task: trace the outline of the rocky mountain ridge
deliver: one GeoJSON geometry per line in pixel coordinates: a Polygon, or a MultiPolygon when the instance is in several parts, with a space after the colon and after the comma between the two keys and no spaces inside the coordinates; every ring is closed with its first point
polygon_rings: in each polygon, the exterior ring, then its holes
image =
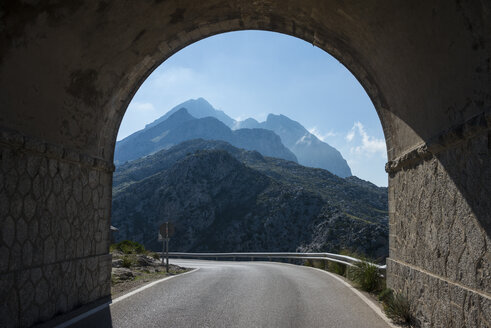
{"type": "Polygon", "coordinates": [[[259,122],[250,118],[243,121],[236,122],[234,128],[261,128],[273,131],[280,137],[284,145],[292,151],[296,156],[300,164],[305,166],[325,169],[341,177],[348,177],[352,175],[351,170],[346,161],[338,150],[326,143],[320,140],[306,129],[299,123],[283,115],[279,115],[269,114],[265,122],[259,122]]]}
{"type": "Polygon", "coordinates": [[[196,118],[188,113],[187,108],[181,108],[174,112],[164,120],[156,124],[150,125],[146,128],[135,133],[116,143],[114,159],[115,164],[118,165],[146,156],[162,149],[167,149],[181,142],[197,138],[201,138],[209,140],[222,140],[241,148],[258,151],[264,155],[281,158],[292,161],[297,161],[295,155],[283,145],[279,137],[273,131],[262,129],[243,129],[233,130],[217,119],[213,117],[196,118]]]}
{"type": "Polygon", "coordinates": [[[176,234],[171,243],[173,251],[337,251],[345,248],[374,257],[385,257],[388,253],[387,190],[354,177],[343,179],[324,170],[304,167],[290,161],[262,156],[259,152],[242,150],[222,141],[191,140],[154,154],[119,166],[114,175],[112,224],[119,227],[119,239],[130,239],[143,243],[148,248],[159,249],[160,245],[156,239],[159,224],[166,221],[175,221],[176,234]]]}
{"type": "MultiPolygon", "coordinates": [[[[209,102],[202,98],[189,100],[174,107],[160,118],[149,124],[143,129],[116,143],[115,158],[115,164],[119,165],[123,163],[171,146],[183,141],[198,138],[227,141],[235,146],[251,150],[257,150],[266,156],[271,156],[296,161],[305,166],[325,169],[341,177],[347,177],[353,175],[346,161],[337,149],[322,141],[312,134],[299,123],[283,115],[269,114],[266,121],[260,122],[251,118],[241,121],[236,121],[220,110],[215,109],[209,102]],[[164,123],[184,108],[190,116],[199,119],[215,118],[227,126],[218,126],[209,122],[208,131],[205,130],[206,124],[199,124],[195,122],[189,126],[183,125],[182,128],[195,128],[198,124],[200,133],[193,131],[187,133],[183,132],[173,143],[165,143],[158,138],[170,138],[163,136],[169,128],[169,124],[164,123]],[[265,145],[267,139],[273,137],[264,130],[274,132],[280,139],[280,143],[292,154],[287,154],[284,149],[274,153],[269,145],[265,145]],[[236,134],[235,140],[225,131],[227,127],[233,129],[236,134]],[[140,142],[149,134],[153,136],[145,143],[140,142]],[[137,150],[134,154],[130,145],[135,146],[137,150]]],[[[278,144],[275,139],[272,144],[278,144]]]]}

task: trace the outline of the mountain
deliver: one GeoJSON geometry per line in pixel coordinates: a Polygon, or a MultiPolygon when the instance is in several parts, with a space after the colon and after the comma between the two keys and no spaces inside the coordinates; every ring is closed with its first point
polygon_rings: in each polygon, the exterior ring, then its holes
{"type": "Polygon", "coordinates": [[[324,142],[320,140],[314,135],[307,130],[299,123],[283,115],[279,115],[269,114],[266,121],[260,123],[255,120],[250,118],[243,121],[236,122],[234,128],[261,128],[273,131],[280,137],[284,145],[292,151],[296,156],[300,164],[306,166],[325,169],[341,177],[348,177],[352,175],[351,171],[346,161],[338,150],[324,142]]]}
{"type": "Polygon", "coordinates": [[[267,156],[277,157],[296,162],[297,160],[294,154],[282,144],[281,139],[273,131],[262,129],[244,129],[232,130],[222,122],[213,117],[196,118],[190,115],[186,108],[181,108],[170,115],[164,120],[157,124],[148,126],[144,129],[139,131],[116,143],[114,162],[117,165],[146,156],[160,150],[169,148],[184,141],[199,138],[211,140],[221,140],[226,141],[235,146],[250,150],[255,150],[267,156]]]}
{"type": "Polygon", "coordinates": [[[388,233],[387,190],[355,177],[343,179],[325,170],[305,167],[290,161],[263,156],[259,152],[240,149],[225,142],[199,139],[184,142],[146,157],[118,166],[114,174],[111,224],[119,228],[118,239],[131,239],[142,243],[148,248],[158,250],[161,246],[156,239],[158,227],[163,221],[175,222],[176,232],[170,243],[171,249],[177,251],[323,251],[336,252],[342,249],[348,249],[376,258],[388,256],[388,233]]]}
{"type": "MultiPolygon", "coordinates": [[[[244,136],[240,140],[224,139],[222,135],[214,135],[214,131],[200,131],[204,134],[191,133],[191,138],[177,140],[182,141],[194,138],[219,139],[227,141],[238,147],[258,151],[267,156],[275,156],[286,159],[297,161],[302,165],[317,168],[323,168],[341,177],[347,177],[353,175],[346,161],[338,150],[319,139],[308,131],[299,123],[283,115],[269,114],[265,122],[259,122],[252,118],[241,121],[236,121],[221,111],[214,108],[209,102],[202,98],[189,100],[176,106],[160,118],[149,124],[143,129],[116,143],[115,160],[116,165],[147,155],[163,148],[158,141],[152,141],[152,147],[148,144],[143,145],[141,135],[163,123],[183,108],[185,108],[190,116],[200,119],[205,118],[215,118],[244,136]],[[280,137],[281,142],[292,153],[287,155],[284,149],[274,153],[269,146],[265,145],[260,149],[259,145],[253,143],[257,141],[264,142],[262,138],[257,139],[259,133],[264,137],[268,136],[263,132],[257,131],[257,129],[264,129],[272,131],[280,137]],[[134,145],[144,146],[133,154],[131,148],[126,147],[125,143],[134,145]],[[255,131],[238,131],[244,129],[255,129],[255,131]],[[246,137],[253,137],[249,142],[246,137]]],[[[162,127],[152,132],[157,139],[167,127],[162,127]]],[[[219,127],[219,132],[224,134],[223,127],[219,127]]],[[[217,126],[210,122],[210,128],[217,126]]],[[[172,146],[177,143],[168,143],[172,146]]]]}
{"type": "Polygon", "coordinates": [[[186,108],[189,114],[196,118],[214,117],[230,127],[234,125],[236,121],[227,115],[222,111],[216,109],[207,101],[203,98],[199,98],[197,99],[191,99],[180,104],[176,106],[169,111],[163,116],[153,122],[146,125],[146,128],[154,126],[164,121],[177,111],[182,108],[186,108]]]}

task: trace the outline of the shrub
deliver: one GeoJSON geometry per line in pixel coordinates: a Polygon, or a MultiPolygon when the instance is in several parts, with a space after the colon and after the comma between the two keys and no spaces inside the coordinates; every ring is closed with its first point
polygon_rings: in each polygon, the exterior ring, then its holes
{"type": "Polygon", "coordinates": [[[328,264],[328,271],[332,272],[339,275],[344,276],[346,272],[346,265],[340,263],[329,261],[328,264]]]}
{"type": "Polygon", "coordinates": [[[153,252],[151,255],[154,259],[159,260],[161,259],[161,255],[159,253],[153,252]]]}
{"type": "Polygon", "coordinates": [[[125,254],[137,254],[146,252],[144,246],[137,242],[126,240],[125,240],[118,243],[114,244],[111,245],[111,250],[118,250],[124,253],[125,254]]]}
{"type": "Polygon", "coordinates": [[[414,320],[411,312],[411,308],[408,299],[404,295],[397,293],[395,294],[391,293],[386,299],[383,303],[384,305],[384,311],[389,318],[398,323],[414,324],[414,320]]]}
{"type": "Polygon", "coordinates": [[[129,256],[125,256],[122,258],[122,262],[121,265],[126,268],[130,268],[132,266],[133,262],[133,261],[129,256]]]}
{"type": "Polygon", "coordinates": [[[382,281],[382,277],[381,277],[377,266],[367,261],[362,260],[353,267],[349,268],[349,279],[353,280],[361,289],[365,291],[370,292],[376,291],[380,289],[382,281]]]}
{"type": "Polygon", "coordinates": [[[384,303],[390,300],[393,296],[393,290],[389,288],[385,288],[380,292],[378,296],[378,300],[383,303],[384,303]]]}
{"type": "Polygon", "coordinates": [[[324,260],[312,260],[312,267],[319,269],[324,269],[324,260]]]}

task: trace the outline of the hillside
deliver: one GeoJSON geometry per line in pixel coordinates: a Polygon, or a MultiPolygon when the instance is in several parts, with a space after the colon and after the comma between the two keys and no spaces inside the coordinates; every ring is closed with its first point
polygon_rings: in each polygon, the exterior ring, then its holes
{"type": "Polygon", "coordinates": [[[114,159],[115,164],[118,165],[149,155],[162,149],[167,149],[184,141],[199,138],[210,140],[223,140],[235,146],[250,150],[255,150],[264,155],[281,158],[296,162],[297,160],[294,154],[282,144],[281,140],[273,131],[262,129],[243,129],[233,130],[217,119],[213,117],[196,118],[188,113],[187,108],[181,108],[170,115],[164,120],[154,125],[149,125],[144,129],[139,131],[116,143],[114,159]]]}
{"type": "Polygon", "coordinates": [[[122,140],[117,142],[115,153],[115,164],[118,165],[175,145],[183,141],[197,138],[226,141],[237,147],[257,151],[266,156],[276,157],[295,161],[305,166],[325,169],[341,177],[351,177],[351,170],[346,161],[338,150],[326,143],[320,140],[299,123],[283,115],[269,114],[265,122],[259,122],[251,118],[240,121],[236,121],[220,110],[215,109],[209,102],[201,98],[186,101],[174,107],[161,117],[149,124],[145,128],[122,140]],[[204,119],[196,122],[180,125],[184,122],[169,123],[169,119],[177,115],[188,121],[191,118],[204,119]],[[271,131],[279,137],[279,141],[274,139],[273,144],[281,144],[279,151],[273,151],[274,146],[264,141],[274,137],[267,132],[271,131]],[[173,129],[174,131],[174,140],[170,140],[172,136],[164,134],[173,129]],[[187,111],[186,117],[180,112],[183,108],[187,111]],[[184,129],[198,129],[198,131],[185,131],[184,129]],[[214,119],[220,121],[224,126],[219,125],[214,119]],[[235,131],[226,131],[230,127],[235,131]],[[175,132],[177,128],[179,133],[175,132]]]}
{"type": "Polygon", "coordinates": [[[160,244],[156,239],[159,224],[168,220],[176,223],[176,235],[171,242],[172,249],[178,251],[337,251],[346,248],[375,257],[385,257],[388,252],[387,190],[355,178],[343,179],[324,170],[304,167],[292,162],[263,156],[257,152],[240,149],[222,141],[191,140],[149,156],[119,166],[114,175],[112,224],[120,229],[118,238],[135,240],[144,243],[147,248],[160,249],[160,244]]]}
{"type": "Polygon", "coordinates": [[[260,123],[253,119],[249,119],[235,123],[235,127],[240,128],[261,128],[270,130],[279,135],[284,145],[294,153],[301,165],[317,168],[323,168],[341,177],[348,177],[352,175],[351,170],[346,161],[338,150],[326,143],[320,140],[306,129],[299,123],[283,115],[279,115],[269,114],[266,121],[260,123]]]}
{"type": "Polygon", "coordinates": [[[147,128],[154,126],[164,121],[168,118],[173,114],[182,108],[186,108],[190,115],[196,118],[213,117],[219,120],[228,126],[231,127],[237,122],[222,111],[216,109],[207,101],[203,98],[199,98],[197,99],[191,99],[184,102],[174,107],[170,110],[164,115],[153,122],[146,125],[146,129],[147,128]]]}

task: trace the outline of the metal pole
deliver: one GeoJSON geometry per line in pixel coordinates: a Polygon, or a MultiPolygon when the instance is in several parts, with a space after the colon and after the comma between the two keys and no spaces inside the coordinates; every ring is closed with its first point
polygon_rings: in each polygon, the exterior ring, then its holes
{"type": "Polygon", "coordinates": [[[168,245],[169,241],[169,238],[167,238],[165,239],[166,249],[166,272],[169,273],[169,249],[168,245]]]}
{"type": "Polygon", "coordinates": [[[163,239],[162,242],[162,265],[164,265],[164,261],[165,245],[165,239],[163,239]]]}

